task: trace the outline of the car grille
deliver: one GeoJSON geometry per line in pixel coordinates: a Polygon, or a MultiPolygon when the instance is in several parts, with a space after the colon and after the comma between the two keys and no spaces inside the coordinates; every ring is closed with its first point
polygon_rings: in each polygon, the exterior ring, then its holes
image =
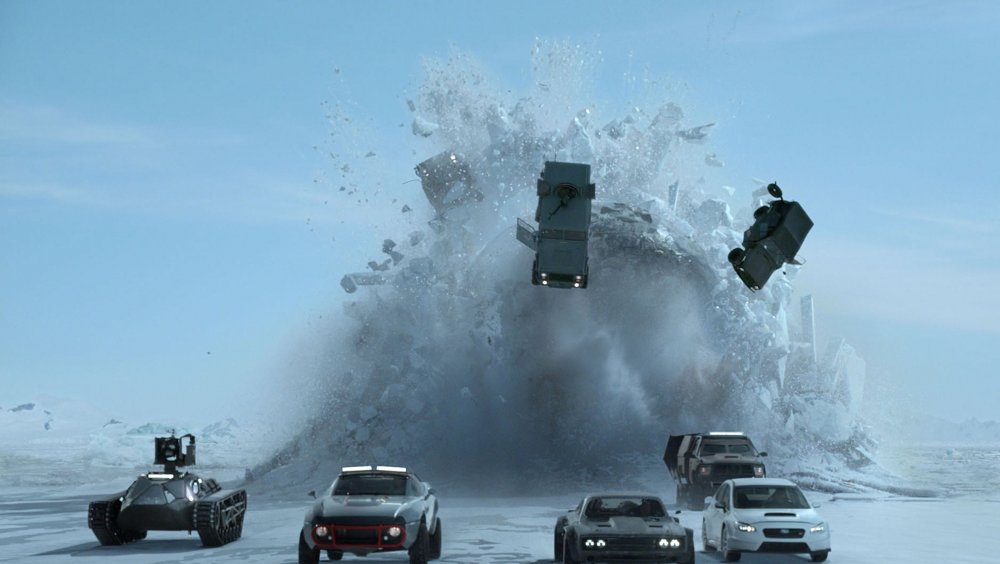
{"type": "Polygon", "coordinates": [[[717,463],[711,466],[711,474],[715,477],[720,476],[743,477],[752,477],[754,474],[753,465],[749,464],[717,463]]]}
{"type": "Polygon", "coordinates": [[[804,543],[763,542],[758,550],[761,552],[796,553],[804,553],[809,552],[808,544],[804,543]]]}
{"type": "Polygon", "coordinates": [[[379,532],[378,528],[346,528],[334,527],[335,540],[337,545],[375,545],[379,544],[379,532]]]}
{"type": "Polygon", "coordinates": [[[805,533],[804,529],[771,528],[767,528],[763,530],[764,536],[768,538],[802,538],[805,533]]]}

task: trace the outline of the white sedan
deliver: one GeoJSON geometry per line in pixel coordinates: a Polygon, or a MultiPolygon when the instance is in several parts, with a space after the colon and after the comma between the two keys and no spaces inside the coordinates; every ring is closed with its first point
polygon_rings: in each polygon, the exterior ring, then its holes
{"type": "Polygon", "coordinates": [[[721,484],[713,497],[706,498],[702,529],[702,541],[705,552],[721,550],[723,561],[739,561],[742,552],[808,553],[813,562],[825,562],[831,549],[829,526],[811,505],[798,487],[789,480],[779,479],[740,478],[728,480],[721,484]]]}

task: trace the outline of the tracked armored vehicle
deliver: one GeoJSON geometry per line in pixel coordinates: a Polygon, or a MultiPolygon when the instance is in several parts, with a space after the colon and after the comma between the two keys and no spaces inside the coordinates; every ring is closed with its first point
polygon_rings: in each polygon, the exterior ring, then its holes
{"type": "Polygon", "coordinates": [[[195,465],[195,436],[189,434],[179,437],[155,437],[155,463],[164,465],[164,472],[150,472],[140,475],[127,490],[89,504],[88,525],[102,545],[119,545],[143,539],[149,530],[182,531],[197,531],[203,545],[209,547],[220,546],[240,538],[247,504],[246,492],[242,489],[225,490],[213,479],[203,479],[190,472],[179,471],[179,468],[195,465]],[[187,439],[186,449],[182,452],[182,442],[187,439]]]}

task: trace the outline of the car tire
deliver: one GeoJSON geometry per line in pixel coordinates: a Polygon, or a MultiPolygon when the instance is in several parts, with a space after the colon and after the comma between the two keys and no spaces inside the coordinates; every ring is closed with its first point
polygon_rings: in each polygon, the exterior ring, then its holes
{"type": "Polygon", "coordinates": [[[427,528],[425,523],[421,521],[418,531],[416,539],[409,549],[409,564],[427,564],[428,560],[430,546],[429,541],[427,528]]]}
{"type": "Polygon", "coordinates": [[[812,562],[823,562],[827,560],[828,555],[828,551],[820,551],[818,552],[814,552],[810,553],[810,557],[812,562]]]}
{"type": "Polygon", "coordinates": [[[707,530],[705,521],[703,519],[702,528],[702,544],[703,552],[714,552],[717,550],[715,546],[710,545],[708,539],[707,534],[707,530]]]}
{"type": "Polygon", "coordinates": [[[328,550],[327,553],[328,560],[333,561],[340,561],[343,557],[343,552],[335,550],[328,550]]]}
{"type": "Polygon", "coordinates": [[[568,535],[564,535],[563,542],[562,556],[562,560],[563,564],[577,564],[580,562],[573,558],[572,550],[570,544],[570,539],[568,535]]]}
{"type": "Polygon", "coordinates": [[[298,564],[319,564],[320,554],[319,549],[311,548],[308,545],[305,541],[303,532],[300,532],[300,536],[298,546],[298,564]]]}
{"type": "Polygon", "coordinates": [[[563,560],[564,540],[564,534],[561,527],[557,525],[554,535],[554,561],[559,562],[563,560]]]}
{"type": "Polygon", "coordinates": [[[722,553],[722,561],[727,562],[733,562],[741,560],[741,553],[737,551],[729,550],[728,539],[728,533],[724,525],[721,533],[720,550],[722,553]]]}
{"type": "Polygon", "coordinates": [[[442,546],[442,527],[440,519],[436,517],[435,522],[434,532],[430,537],[429,559],[434,560],[441,558],[442,546]]]}

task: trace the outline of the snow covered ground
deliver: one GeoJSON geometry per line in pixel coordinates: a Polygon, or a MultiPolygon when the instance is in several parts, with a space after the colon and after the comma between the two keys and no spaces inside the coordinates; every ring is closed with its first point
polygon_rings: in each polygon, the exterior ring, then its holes
{"type": "MultiPolygon", "coordinates": [[[[85,524],[88,499],[116,487],[112,484],[82,486],[34,487],[7,487],[0,490],[0,562],[28,562],[35,564],[70,562],[112,562],[126,564],[208,563],[243,562],[279,564],[296,562],[296,535],[310,498],[287,493],[281,495],[249,489],[249,508],[242,540],[220,548],[203,549],[196,534],[151,532],[146,540],[122,547],[100,547],[85,524]]],[[[834,496],[814,492],[810,497],[822,504],[820,511],[832,526],[834,550],[829,561],[856,564],[938,562],[980,564],[995,562],[1000,554],[1000,535],[994,534],[1000,521],[1000,495],[973,494],[954,498],[920,499],[883,496],[834,496]]],[[[552,528],[558,515],[576,502],[581,495],[520,498],[451,498],[441,493],[444,540],[442,563],[548,563],[552,556],[552,528]]],[[[746,555],[742,561],[753,563],[788,563],[808,561],[804,556],[776,555],[746,555]]],[[[700,538],[701,513],[682,511],[682,524],[695,529],[695,539],[700,538]]],[[[364,558],[370,564],[406,562],[405,555],[397,554],[364,558]]],[[[701,553],[700,542],[696,562],[720,562],[717,553],[701,553]]]]}
{"type": "MultiPolygon", "coordinates": [[[[248,486],[250,508],[242,540],[218,549],[203,549],[196,535],[153,531],[146,540],[124,547],[100,547],[85,523],[88,500],[123,488],[140,472],[151,468],[152,436],[163,431],[162,425],[110,423],[106,414],[97,413],[85,418],[82,406],[50,401],[30,409],[4,410],[0,432],[0,562],[52,563],[82,561],[130,564],[222,562],[295,563],[297,531],[309,500],[305,492],[319,485],[307,481],[284,486],[273,476],[248,486]]],[[[936,498],[917,498],[878,494],[809,494],[832,527],[834,549],[830,561],[846,563],[986,563],[1000,561],[1000,535],[994,534],[1000,523],[1000,443],[967,441],[968,433],[957,432],[923,444],[884,443],[880,453],[881,464],[912,489],[938,493],[936,498]]],[[[559,513],[575,504],[585,492],[547,497],[471,497],[457,477],[425,475],[440,491],[445,538],[442,563],[546,563],[552,556],[551,530],[559,513]]],[[[262,431],[227,420],[198,429],[201,461],[194,471],[232,485],[278,441],[261,439],[262,431]]],[[[619,490],[628,482],[661,494],[668,503],[672,501],[673,485],[657,459],[624,482],[606,485],[619,490]]],[[[802,556],[746,555],[744,562],[777,564],[808,561],[802,556]]],[[[683,511],[680,519],[700,537],[700,512],[683,511]]],[[[398,554],[364,559],[370,563],[406,562],[405,556],[398,554]]],[[[698,552],[697,562],[719,562],[718,554],[698,552]]]]}

